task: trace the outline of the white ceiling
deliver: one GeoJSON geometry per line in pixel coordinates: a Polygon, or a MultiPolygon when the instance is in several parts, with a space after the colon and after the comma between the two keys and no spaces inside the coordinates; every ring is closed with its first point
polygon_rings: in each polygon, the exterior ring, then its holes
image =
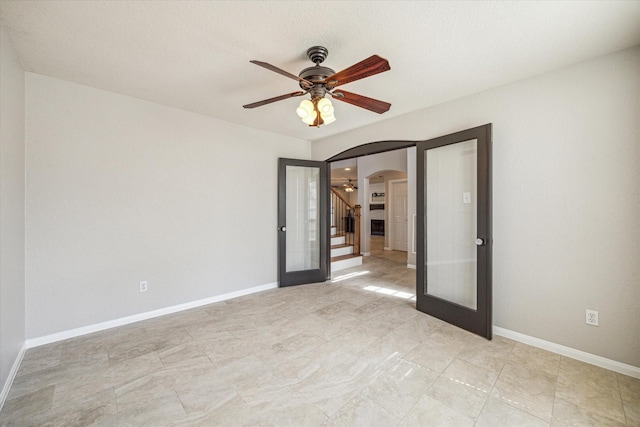
{"type": "Polygon", "coordinates": [[[431,2],[407,1],[53,1],[0,0],[0,15],[26,70],[222,119],[234,123],[307,140],[314,140],[427,107],[594,57],[640,44],[640,1],[431,2]],[[242,109],[241,105],[300,90],[295,81],[249,63],[253,59],[265,61],[295,74],[313,64],[305,57],[306,48],[320,44],[330,49],[325,65],[339,71],[375,53],[389,60],[392,70],[345,86],[346,90],[392,103],[391,111],[380,115],[335,100],[336,122],[318,129],[305,126],[294,113],[300,98],[290,99],[251,110],[242,109]]]}
{"type": "Polygon", "coordinates": [[[331,185],[337,187],[343,187],[351,181],[354,186],[358,186],[358,176],[357,159],[355,158],[343,160],[329,163],[331,170],[331,185]]]}

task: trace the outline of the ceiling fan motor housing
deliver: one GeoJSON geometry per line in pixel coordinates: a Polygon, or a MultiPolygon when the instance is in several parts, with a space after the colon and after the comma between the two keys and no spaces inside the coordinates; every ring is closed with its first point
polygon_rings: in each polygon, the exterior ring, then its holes
{"type": "MultiPolygon", "coordinates": [[[[306,68],[300,72],[299,77],[314,84],[314,87],[322,85],[326,78],[330,76],[335,74],[335,71],[327,67],[317,65],[315,66],[306,68]]],[[[300,88],[307,89],[304,84],[305,83],[300,82],[300,88]]]]}

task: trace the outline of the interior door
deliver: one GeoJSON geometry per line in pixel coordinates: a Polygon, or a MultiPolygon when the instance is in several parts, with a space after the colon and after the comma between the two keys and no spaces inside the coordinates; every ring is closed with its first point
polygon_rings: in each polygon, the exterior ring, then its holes
{"type": "Polygon", "coordinates": [[[327,163],[323,162],[280,158],[278,177],[278,275],[280,287],[326,281],[328,270],[327,219],[328,194],[327,163]]]}
{"type": "Polygon", "coordinates": [[[419,310],[489,339],[492,339],[492,240],[491,207],[491,124],[417,143],[417,241],[422,243],[417,245],[417,306],[419,310]]]}

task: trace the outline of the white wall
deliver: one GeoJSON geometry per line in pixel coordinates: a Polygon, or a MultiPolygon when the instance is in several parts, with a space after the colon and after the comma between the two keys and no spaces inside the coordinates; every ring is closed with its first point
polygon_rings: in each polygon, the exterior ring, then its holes
{"type": "Polygon", "coordinates": [[[636,47],[498,88],[312,143],[312,158],[325,159],[348,148],[373,141],[392,139],[422,140],[493,122],[494,324],[507,329],[640,367],[640,261],[640,56],[640,48],[636,47]],[[586,308],[599,310],[600,327],[585,325],[586,308]]]}
{"type": "Polygon", "coordinates": [[[276,255],[277,157],[310,158],[310,146],[308,142],[239,126],[207,117],[31,73],[26,73],[26,192],[26,338],[33,338],[144,312],[270,283],[277,282],[276,255]],[[148,280],[149,292],[139,293],[138,283],[148,280]]]}
{"type": "MultiPolygon", "coordinates": [[[[25,243],[25,165],[24,161],[25,143],[25,103],[24,99],[25,87],[24,73],[5,29],[0,26],[0,389],[4,391],[5,386],[12,375],[12,368],[18,357],[25,341],[25,288],[24,269],[25,257],[24,253],[25,243]]],[[[0,398],[0,407],[4,400],[0,398]]]]}

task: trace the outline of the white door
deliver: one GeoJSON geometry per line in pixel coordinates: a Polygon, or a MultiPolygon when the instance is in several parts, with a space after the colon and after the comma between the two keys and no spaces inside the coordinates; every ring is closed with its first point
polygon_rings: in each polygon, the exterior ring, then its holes
{"type": "Polygon", "coordinates": [[[407,181],[402,182],[392,183],[393,188],[392,190],[393,216],[392,220],[393,232],[393,240],[391,243],[392,250],[407,251],[407,233],[408,229],[407,218],[407,181]]]}

